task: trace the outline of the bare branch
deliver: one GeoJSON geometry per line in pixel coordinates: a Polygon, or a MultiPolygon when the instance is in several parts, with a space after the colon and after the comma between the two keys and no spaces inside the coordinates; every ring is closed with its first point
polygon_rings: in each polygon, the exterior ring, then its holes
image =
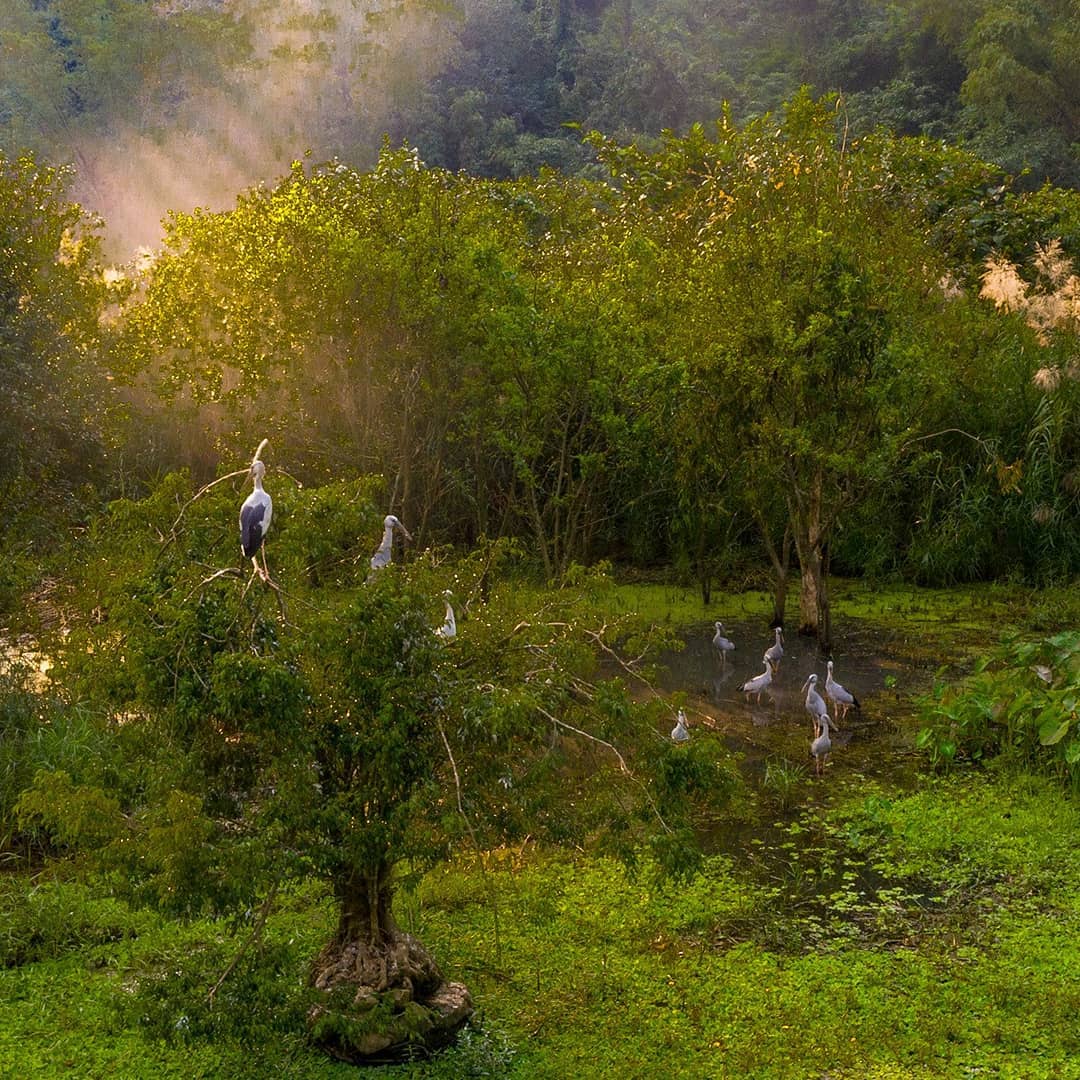
{"type": "Polygon", "coordinates": [[[170,542],[176,539],[176,530],[189,507],[211,489],[221,483],[239,476],[247,476],[250,472],[250,467],[238,470],[225,475],[205,485],[183,505],[177,517],[170,528],[166,542],[170,542]]]}
{"type": "Polygon", "coordinates": [[[457,807],[471,838],[481,869],[482,877],[491,902],[494,926],[496,964],[501,964],[501,943],[497,897],[496,891],[487,869],[485,855],[480,845],[471,820],[464,809],[460,776],[451,747],[440,717],[436,714],[435,721],[450,763],[455,783],[457,807]]]}
{"type": "Polygon", "coordinates": [[[613,753],[618,761],[621,772],[640,788],[661,825],[667,832],[672,832],[659,810],[646,785],[635,776],[628,766],[624,758],[614,745],[566,722],[558,718],[540,706],[536,706],[537,710],[555,726],[572,732],[582,737],[605,747],[613,753]]]}

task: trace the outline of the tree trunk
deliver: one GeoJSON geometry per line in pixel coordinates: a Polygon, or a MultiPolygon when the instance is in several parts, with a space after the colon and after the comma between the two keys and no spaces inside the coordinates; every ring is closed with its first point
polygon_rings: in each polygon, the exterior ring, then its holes
{"type": "Polygon", "coordinates": [[[823,478],[819,469],[814,475],[807,493],[800,493],[795,533],[795,543],[801,569],[800,592],[800,623],[798,629],[800,635],[817,637],[822,649],[827,651],[831,646],[829,639],[830,623],[823,521],[822,516],[823,478]]]}
{"type": "Polygon", "coordinates": [[[696,557],[698,577],[703,606],[707,608],[711,601],[712,575],[708,559],[708,552],[704,525],[699,521],[697,533],[697,548],[696,557]]]}
{"type": "Polygon", "coordinates": [[[758,522],[764,544],[772,566],[773,574],[774,613],[771,625],[783,628],[785,624],[786,604],[791,559],[792,529],[790,520],[786,523],[780,548],[778,552],[770,533],[769,525],[763,513],[755,507],[754,514],[758,522]]]}
{"type": "Polygon", "coordinates": [[[774,608],[773,625],[781,627],[785,626],[786,605],[792,546],[790,525],[785,530],[780,557],[775,566],[774,589],[774,608]]]}
{"type": "Polygon", "coordinates": [[[426,1055],[450,1043],[473,1013],[471,998],[464,985],[446,982],[434,960],[418,940],[398,928],[392,913],[393,885],[390,867],[379,866],[356,872],[336,886],[340,910],[337,932],[315,961],[310,984],[323,995],[323,1000],[309,1010],[308,1019],[313,1041],[333,1057],[355,1064],[396,1062],[416,1055],[426,1055]]]}

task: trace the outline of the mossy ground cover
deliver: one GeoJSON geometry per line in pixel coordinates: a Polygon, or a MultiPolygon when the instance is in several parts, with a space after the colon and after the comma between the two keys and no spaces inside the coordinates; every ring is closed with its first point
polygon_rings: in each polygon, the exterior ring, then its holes
{"type": "MultiPolygon", "coordinates": [[[[1080,854],[1075,847],[1080,808],[1056,783],[988,767],[897,783],[837,767],[823,784],[799,783],[781,809],[766,797],[690,883],[658,882],[646,864],[632,877],[618,864],[579,852],[570,856],[526,845],[487,853],[483,866],[467,852],[399,896],[399,920],[431,948],[450,977],[467,982],[480,1008],[480,1022],[454,1050],[431,1062],[368,1070],[371,1077],[400,1078],[726,1077],[797,1078],[1080,1077],[1080,854]]],[[[331,906],[314,890],[287,896],[261,938],[210,1000],[208,992],[233,959],[252,926],[170,921],[126,906],[68,870],[61,876],[11,874],[0,880],[0,1077],[327,1077],[355,1075],[310,1049],[303,1040],[307,964],[332,930],[331,906]]],[[[908,610],[898,600],[889,611],[905,631],[929,610],[943,629],[958,625],[967,603],[985,639],[1008,618],[1020,628],[1068,610],[1073,598],[1025,597],[1007,588],[998,600],[926,597],[911,591],[908,610]]],[[[678,626],[689,609],[701,620],[700,600],[652,593],[652,615],[668,603],[678,626]]],[[[875,603],[860,587],[838,590],[838,605],[875,603]]]]}
{"type": "MultiPolygon", "coordinates": [[[[373,1071],[372,1076],[608,1077],[653,1075],[789,1077],[1080,1076],[1080,902],[1079,811],[1052,783],[981,772],[929,780],[908,794],[838,789],[834,797],[783,825],[786,848],[775,860],[717,855],[689,885],[659,885],[645,869],[633,878],[612,862],[526,849],[493,853],[484,872],[468,857],[425,877],[415,892],[401,896],[400,918],[432,947],[448,971],[470,983],[483,1012],[482,1024],[459,1049],[432,1063],[373,1071]],[[839,872],[812,880],[827,863],[839,872]]],[[[303,1016],[304,963],[329,930],[329,911],[316,895],[293,896],[269,927],[263,961],[207,1007],[205,993],[243,939],[219,924],[165,922],[94,897],[90,887],[19,880],[6,883],[45,910],[39,894],[54,892],[68,918],[43,917],[38,959],[0,971],[0,1061],[9,1076],[327,1077],[352,1074],[308,1050],[291,1023],[303,1016]]]]}

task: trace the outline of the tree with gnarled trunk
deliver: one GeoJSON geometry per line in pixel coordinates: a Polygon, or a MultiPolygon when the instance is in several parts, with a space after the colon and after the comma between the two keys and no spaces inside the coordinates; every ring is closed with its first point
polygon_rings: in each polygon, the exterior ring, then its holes
{"type": "MultiPolygon", "coordinates": [[[[486,547],[452,565],[427,557],[386,568],[365,583],[369,542],[380,520],[362,482],[299,490],[270,461],[265,483],[276,501],[268,548],[276,584],[287,597],[290,621],[284,623],[274,591],[245,575],[205,569],[235,559],[235,494],[219,484],[192,499],[184,477],[171,476],[146,501],[117,503],[95,534],[81,594],[97,615],[72,633],[73,681],[79,693],[126,713],[125,737],[152,766],[121,802],[111,793],[73,790],[63,777],[42,773],[23,810],[55,835],[78,836],[81,805],[103,806],[86,841],[128,894],[177,915],[249,913],[253,941],[289,884],[320,880],[337,907],[337,928],[311,967],[310,1035],[333,1055],[356,1063],[432,1049],[449,1040],[473,1011],[467,988],[446,979],[424,945],[397,925],[393,902],[404,873],[415,876],[463,848],[480,856],[497,844],[524,839],[598,843],[632,860],[646,841],[660,864],[675,872],[691,868],[696,850],[688,814],[695,800],[722,801],[734,782],[722,765],[727,753],[704,733],[678,752],[661,733],[670,722],[659,701],[638,702],[600,667],[637,671],[614,650],[622,629],[597,617],[592,599],[606,585],[602,575],[583,573],[574,589],[548,591],[531,611],[517,588],[498,584],[500,549],[486,547]],[[444,588],[452,586],[464,617],[450,643],[437,636],[444,588]],[[312,587],[311,563],[321,558],[329,586],[312,587]]],[[[651,633],[637,634],[627,649],[639,657],[651,651],[651,633]]]]}

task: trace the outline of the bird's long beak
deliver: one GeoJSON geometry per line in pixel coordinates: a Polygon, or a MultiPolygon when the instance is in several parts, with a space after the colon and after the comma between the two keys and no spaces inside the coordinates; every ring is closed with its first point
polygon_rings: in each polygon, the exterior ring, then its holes
{"type": "Polygon", "coordinates": [[[400,521],[398,521],[397,526],[404,535],[406,539],[410,541],[412,540],[412,536],[400,521]]]}
{"type": "Polygon", "coordinates": [[[811,681],[808,677],[801,688],[804,692],[811,684],[811,681]]]}

